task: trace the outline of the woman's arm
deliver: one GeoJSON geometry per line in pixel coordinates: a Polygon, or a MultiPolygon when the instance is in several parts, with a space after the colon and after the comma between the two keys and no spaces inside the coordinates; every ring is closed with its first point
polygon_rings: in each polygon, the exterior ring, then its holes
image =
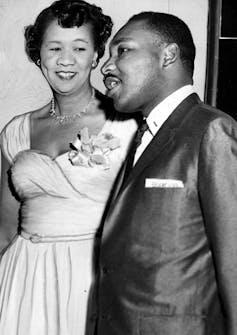
{"type": "Polygon", "coordinates": [[[20,204],[14,196],[10,189],[9,184],[8,169],[9,171],[9,164],[3,155],[1,155],[1,177],[0,200],[0,252],[6,247],[17,233],[18,228],[18,224],[19,206],[20,204]]]}

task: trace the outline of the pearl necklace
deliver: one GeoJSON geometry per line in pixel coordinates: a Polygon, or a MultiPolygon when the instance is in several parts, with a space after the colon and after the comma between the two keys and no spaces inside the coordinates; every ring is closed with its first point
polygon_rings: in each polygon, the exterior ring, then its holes
{"type": "Polygon", "coordinates": [[[51,101],[51,105],[49,113],[49,116],[54,119],[54,120],[60,124],[63,124],[67,122],[71,122],[73,121],[77,118],[81,118],[82,114],[86,114],[88,111],[90,109],[95,106],[95,101],[96,103],[95,96],[95,90],[96,89],[92,88],[92,94],[90,99],[88,103],[83,109],[83,110],[77,113],[70,115],[57,115],[55,109],[55,103],[54,96],[51,101]]]}

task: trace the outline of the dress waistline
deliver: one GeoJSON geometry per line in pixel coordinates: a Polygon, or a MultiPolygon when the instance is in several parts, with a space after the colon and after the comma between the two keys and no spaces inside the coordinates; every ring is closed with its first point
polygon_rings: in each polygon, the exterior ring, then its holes
{"type": "Polygon", "coordinates": [[[75,241],[92,239],[96,237],[96,235],[95,233],[91,233],[76,235],[50,235],[52,236],[46,235],[40,235],[36,233],[32,234],[25,231],[21,231],[20,235],[25,239],[29,240],[33,243],[41,243],[60,242],[75,241]]]}

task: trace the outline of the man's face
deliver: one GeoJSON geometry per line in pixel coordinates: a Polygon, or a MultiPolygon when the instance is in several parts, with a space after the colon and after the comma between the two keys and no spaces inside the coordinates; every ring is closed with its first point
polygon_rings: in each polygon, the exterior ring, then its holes
{"type": "Polygon", "coordinates": [[[156,34],[146,29],[143,21],[132,22],[124,26],[115,36],[110,45],[110,57],[101,69],[104,76],[104,82],[108,92],[107,94],[113,99],[115,107],[118,111],[127,112],[132,112],[141,111],[144,115],[148,114],[154,106],[158,103],[165,85],[163,69],[164,45],[156,34]]]}

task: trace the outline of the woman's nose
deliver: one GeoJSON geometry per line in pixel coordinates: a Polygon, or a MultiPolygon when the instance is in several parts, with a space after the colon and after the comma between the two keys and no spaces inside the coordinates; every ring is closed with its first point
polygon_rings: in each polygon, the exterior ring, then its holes
{"type": "Polygon", "coordinates": [[[70,51],[64,50],[61,54],[58,60],[58,64],[61,65],[67,66],[68,65],[73,65],[75,63],[75,59],[73,55],[70,51]]]}

